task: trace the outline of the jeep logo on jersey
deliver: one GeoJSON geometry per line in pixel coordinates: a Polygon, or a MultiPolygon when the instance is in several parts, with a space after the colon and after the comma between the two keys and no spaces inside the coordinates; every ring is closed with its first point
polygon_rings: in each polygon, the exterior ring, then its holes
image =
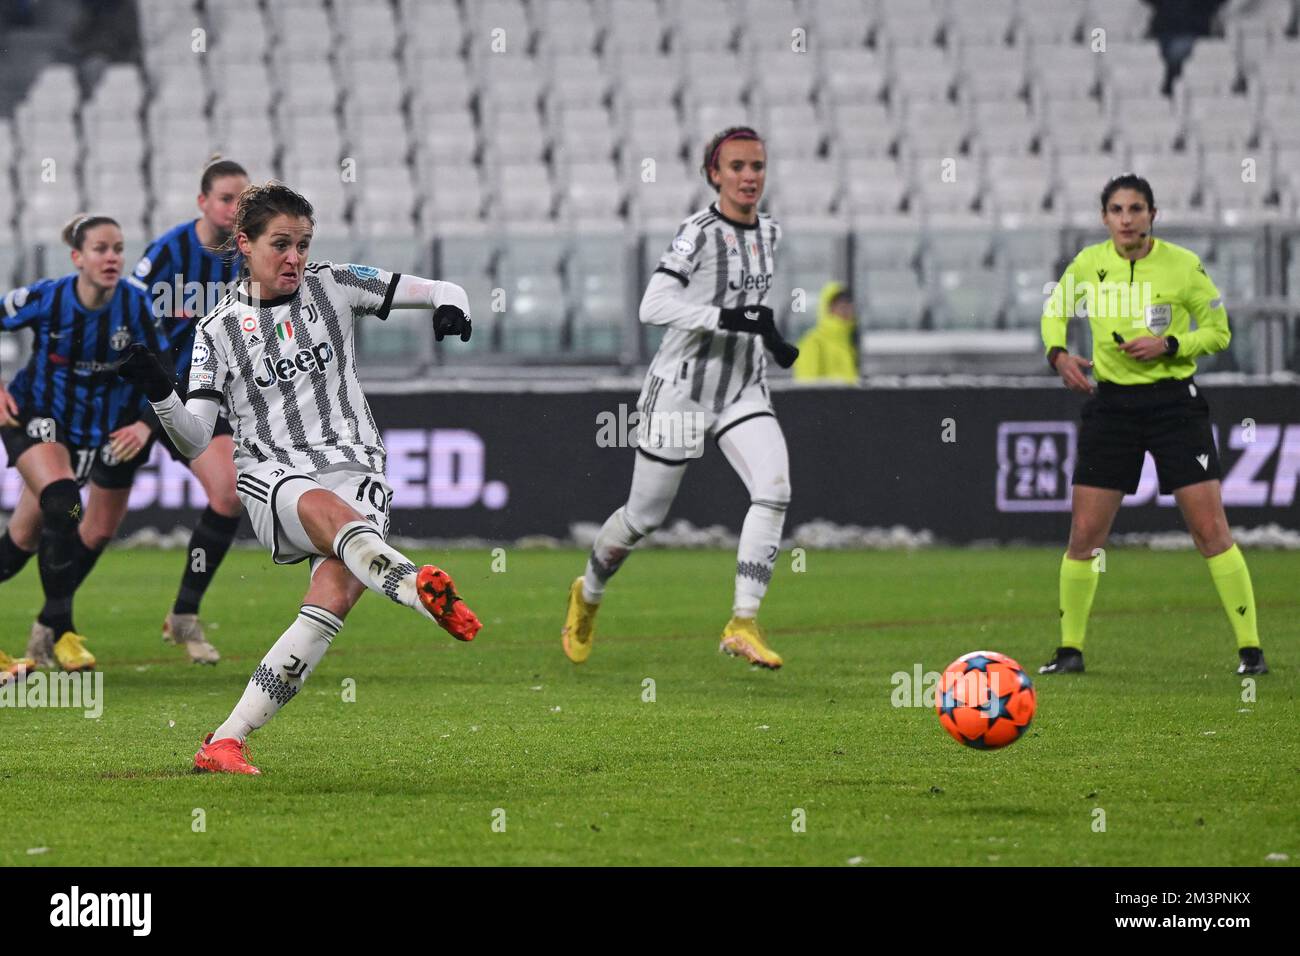
{"type": "Polygon", "coordinates": [[[115,330],[110,339],[110,345],[113,350],[118,351],[123,351],[131,344],[131,334],[128,328],[124,326],[120,326],[115,330]]]}
{"type": "Polygon", "coordinates": [[[772,274],[755,275],[746,270],[742,270],[738,279],[729,281],[728,286],[733,291],[765,291],[770,288],[772,280],[772,274]]]}
{"type": "Polygon", "coordinates": [[[324,371],[334,358],[334,353],[330,343],[320,343],[312,347],[300,349],[290,358],[282,358],[274,363],[269,356],[263,356],[260,368],[261,374],[254,377],[254,381],[259,387],[266,388],[280,382],[292,381],[300,373],[310,374],[324,371]]]}

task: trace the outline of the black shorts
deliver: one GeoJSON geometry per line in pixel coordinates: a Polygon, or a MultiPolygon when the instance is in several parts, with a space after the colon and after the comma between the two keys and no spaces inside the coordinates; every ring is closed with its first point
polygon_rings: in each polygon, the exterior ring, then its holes
{"type": "Polygon", "coordinates": [[[41,444],[55,442],[65,445],[69,452],[73,473],[78,486],[84,486],[87,481],[105,489],[125,489],[131,487],[137,470],[148,461],[149,444],[130,460],[121,462],[111,453],[107,441],[102,447],[94,448],[78,447],[69,443],[62,427],[54,419],[22,413],[19,417],[20,425],[0,428],[0,439],[3,443],[8,457],[8,467],[15,467],[19,456],[30,448],[41,444]]]}
{"type": "Polygon", "coordinates": [[[1220,463],[1211,427],[1208,404],[1198,385],[1191,379],[1169,379],[1146,385],[1121,385],[1099,382],[1096,394],[1083,407],[1073,484],[1124,491],[1130,495],[1137,490],[1146,451],[1151,453],[1156,465],[1160,494],[1169,494],[1181,487],[1221,477],[1220,463]]]}
{"type": "MultiPolygon", "coordinates": [[[[174,460],[188,465],[191,459],[183,455],[176,447],[164,428],[155,438],[174,460]]],[[[218,413],[214,427],[213,436],[233,435],[233,428],[223,413],[218,413]]],[[[147,448],[140,453],[144,455],[149,449],[147,448]]]]}

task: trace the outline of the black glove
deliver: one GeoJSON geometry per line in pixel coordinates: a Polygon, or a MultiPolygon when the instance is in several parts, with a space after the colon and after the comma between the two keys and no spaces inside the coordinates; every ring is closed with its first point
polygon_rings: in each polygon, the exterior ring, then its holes
{"type": "Polygon", "coordinates": [[[472,333],[472,322],[457,306],[445,304],[438,307],[433,314],[433,324],[436,341],[441,341],[446,336],[459,335],[462,341],[469,341],[472,333]]]}
{"type": "Polygon", "coordinates": [[[131,383],[152,402],[162,401],[175,390],[172,376],[166,371],[156,355],[143,345],[136,342],[130,346],[126,356],[118,365],[117,374],[126,381],[131,383]]]}
{"type": "Polygon", "coordinates": [[[790,368],[799,356],[799,349],[781,338],[778,334],[774,333],[773,338],[764,340],[766,346],[779,366],[784,369],[790,368]]]}
{"type": "Polygon", "coordinates": [[[757,335],[763,340],[765,346],[781,368],[790,368],[798,357],[799,349],[784,340],[775,326],[774,315],[770,308],[762,305],[755,305],[721,310],[719,325],[721,329],[757,335]]]}
{"type": "Polygon", "coordinates": [[[759,335],[765,338],[770,334],[775,334],[774,314],[770,308],[762,305],[752,305],[734,308],[724,308],[720,309],[719,328],[724,330],[759,335]]]}

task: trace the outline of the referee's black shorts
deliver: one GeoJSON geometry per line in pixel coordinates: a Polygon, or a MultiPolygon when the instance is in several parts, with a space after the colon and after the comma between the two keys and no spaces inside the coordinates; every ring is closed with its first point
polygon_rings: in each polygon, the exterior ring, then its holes
{"type": "Polygon", "coordinates": [[[1130,494],[1137,490],[1146,451],[1151,453],[1156,465],[1160,494],[1169,494],[1179,488],[1222,476],[1210,421],[1208,404],[1199,387],[1190,379],[1168,379],[1145,385],[1124,385],[1102,382],[1083,408],[1073,484],[1117,490],[1130,494]]]}

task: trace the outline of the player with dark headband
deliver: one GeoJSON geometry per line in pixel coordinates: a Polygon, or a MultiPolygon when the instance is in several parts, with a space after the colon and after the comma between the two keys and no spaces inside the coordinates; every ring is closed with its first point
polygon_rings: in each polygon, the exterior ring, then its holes
{"type": "MultiPolygon", "coordinates": [[[[202,216],[175,226],[152,242],[128,279],[151,298],[155,316],[159,318],[172,344],[175,373],[183,397],[188,378],[196,325],[222,298],[239,277],[242,261],[237,249],[228,248],[239,195],[250,183],[243,166],[214,154],[202,172],[197,204],[202,216]]],[[[242,510],[235,488],[233,430],[225,415],[218,415],[212,442],[197,459],[182,456],[150,411],[146,418],[173,459],[185,464],[202,484],[208,503],[195,526],[184,554],[184,568],[178,594],[162,626],[163,641],[184,647],[194,663],[215,664],[221,656],[208,641],[198,616],[200,603],[232,543],[240,523],[242,510]]]]}
{"type": "Polygon", "coordinates": [[[31,666],[59,666],[68,671],[89,670],[96,664],[73,622],[73,595],[124,517],[133,477],[149,439],[149,427],[140,420],[142,395],[119,379],[115,369],[134,341],[156,354],[167,346],[166,335],[156,328],[145,296],[121,280],[124,239],[118,223],[110,217],[79,215],[62,232],[77,271],[59,279],[45,279],[7,293],[0,307],[0,330],[33,329],[32,355],[7,388],[0,382],[0,432],[10,464],[23,476],[24,489],[0,543],[0,582],[14,576],[36,552],[45,601],[26,650],[31,666]],[[89,480],[91,486],[84,522],[79,486],[89,480]]]}
{"type": "Polygon", "coordinates": [[[1197,357],[1222,351],[1230,341],[1228,317],[1220,294],[1195,253],[1152,235],[1156,209],[1152,188],[1144,178],[1128,173],[1108,181],[1101,194],[1102,221],[1111,235],[1107,241],[1084,248],[1067,268],[1043,312],[1042,335],[1049,362],[1069,389],[1091,396],[1083,408],[1073,483],[1071,531],[1060,571],[1061,645],[1040,673],[1082,672],[1085,629],[1098,582],[1094,556],[1105,544],[1124,495],[1136,491],[1147,451],[1154,457],[1161,494],[1173,494],[1197,548],[1204,558],[1235,634],[1239,655],[1238,674],[1267,673],[1258,635],[1253,587],[1244,558],[1233,541],[1220,495],[1221,471],[1205,396],[1193,377],[1197,357]],[[1085,306],[1094,342],[1091,362],[1066,350],[1067,320],[1085,306]],[[1088,369],[1095,369],[1096,386],[1087,379],[1088,369]]]}
{"type": "Polygon", "coordinates": [[[561,644],[574,663],[585,662],[591,651],[595,619],[606,585],[636,544],[664,522],[690,459],[702,455],[705,435],[710,433],[747,488],[750,504],[740,535],[731,618],[723,629],[720,650],[770,669],[782,667],[782,658],[768,646],[756,617],[772,575],[791,491],[787,447],[771,401],[766,379],[767,352],[788,369],[799,353],[776,333],[773,311],[767,304],[782,230],[774,219],[758,210],[767,175],[765,145],[752,127],[734,127],[718,133],[705,147],[701,171],[719,200],[684,220],[651,278],[640,306],[641,322],[668,328],[648,371],[638,403],[637,451],[628,501],[606,520],[596,539],[584,574],[572,582],[561,644]]]}

